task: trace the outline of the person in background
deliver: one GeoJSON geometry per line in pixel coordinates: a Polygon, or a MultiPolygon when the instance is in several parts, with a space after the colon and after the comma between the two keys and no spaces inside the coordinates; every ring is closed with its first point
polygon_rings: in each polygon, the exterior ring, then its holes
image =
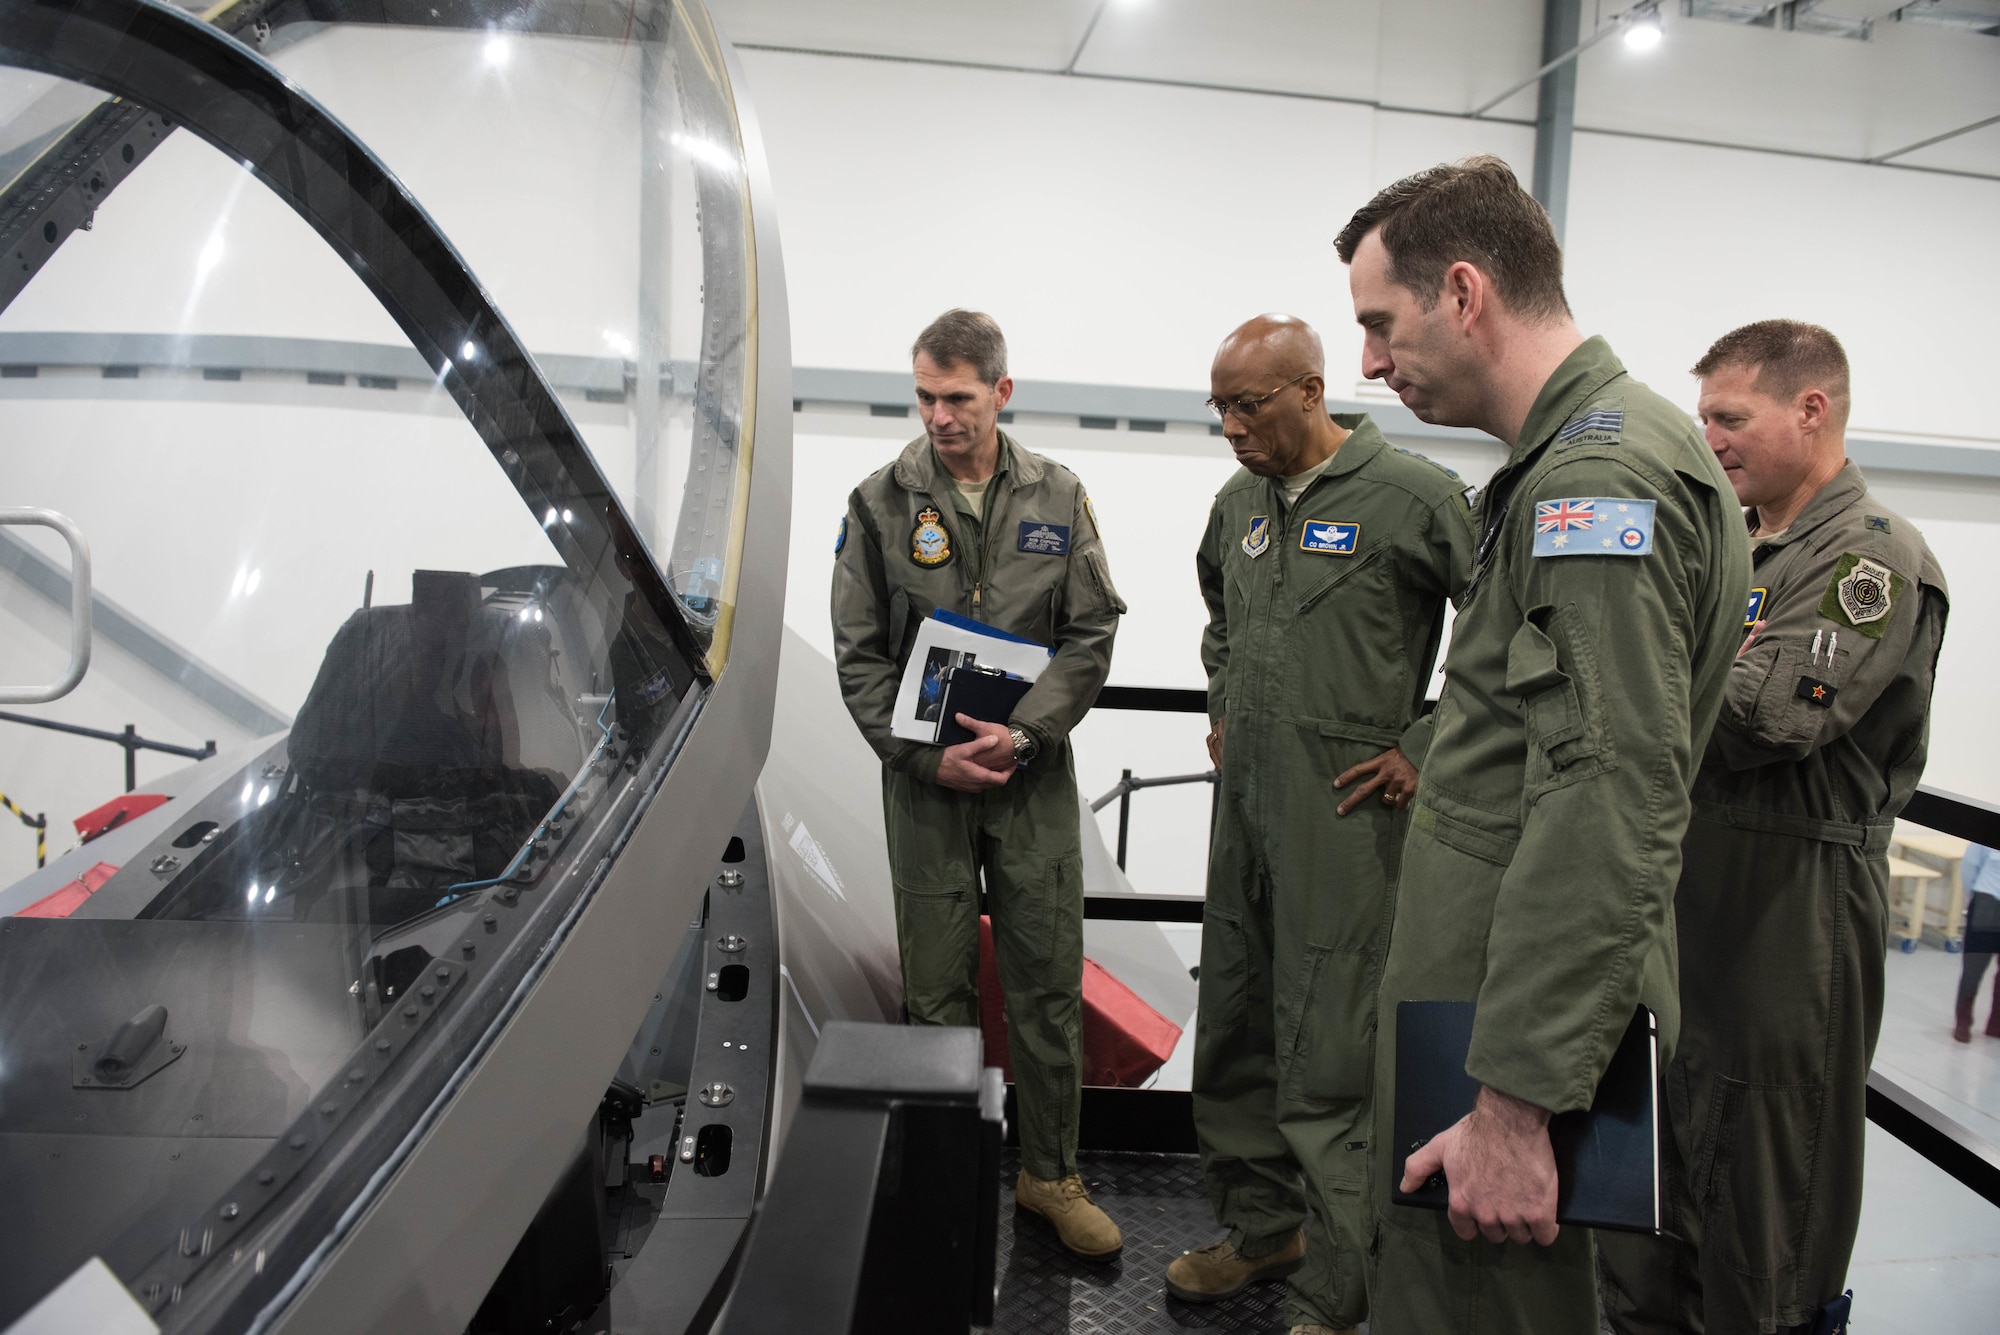
{"type": "Polygon", "coordinates": [[[1546,213],[1499,158],[1482,157],[1429,169],[1390,185],[1354,215],[1334,244],[1349,273],[1365,377],[1382,380],[1423,421],[1484,429],[1510,452],[1477,501],[1475,571],[1453,627],[1443,690],[1410,818],[1378,1006],[1374,1193],[1380,1222],[1369,1284],[1375,1335],[1595,1335],[1599,1328],[1590,1229],[1559,1226],[1550,1116],[1587,1107],[1641,1003],[1654,1011],[1669,1047],[1675,1020],[1672,905],[1692,777],[1724,695],[1749,576],[1741,515],[1722,468],[1684,412],[1632,378],[1604,340],[1580,333],[1563,294],[1561,253],[1546,213]],[[1481,1086],[1472,1112],[1408,1154],[1403,1191],[1442,1171],[1450,1187],[1448,1213],[1392,1204],[1393,1128],[1398,1004],[1408,999],[1476,1002],[1465,1073],[1481,1086]]]}
{"type": "Polygon", "coordinates": [[[1015,1201],[1052,1224],[1064,1246],[1085,1257],[1109,1257],[1122,1249],[1121,1230],[1090,1198],[1075,1168],[1081,1094],[1082,880],[1080,808],[1068,738],[1106,682],[1122,603],[1112,585],[1093,511],[1080,479],[997,429],[1012,390],[1005,340],[991,316],[953,309],[925,328],[912,350],[915,391],[926,432],[852,491],[836,542],[831,606],[836,664],[845,703],[864,737],[883,761],[883,800],[907,1014],[911,1023],[977,1027],[981,886],[989,904],[1018,1102],[1022,1162],[1015,1201]],[[958,717],[975,738],[947,748],[897,739],[890,732],[899,683],[924,618],[942,608],[1054,649],[1053,659],[1004,724],[958,717]]]}
{"type": "Polygon", "coordinates": [[[1376,979],[1380,972],[1402,839],[1431,725],[1421,712],[1449,600],[1462,596],[1473,552],[1468,486],[1452,471],[1388,444],[1367,415],[1328,415],[1322,340],[1294,317],[1261,316],[1232,331],[1213,359],[1210,405],[1241,468],[1217,493],[1195,563],[1209,618],[1200,649],[1209,680],[1210,753],[1222,780],[1207,885],[1193,1079],[1194,1116],[1212,1203],[1229,1237],[1174,1260],[1165,1287],[1184,1302],[1217,1301],[1260,1279],[1292,1274],[1285,1315],[1294,1335],[1352,1330],[1368,1315],[1365,1262],[1373,1227],[1367,1200],[1376,979]]]}
{"type": "MultiPolygon", "coordinates": [[[[1970,1043],[1976,998],[1988,965],[1995,958],[1994,944],[2000,944],[2000,852],[1976,843],[1968,847],[1960,863],[1959,874],[1967,896],[1966,944],[1955,1012],[1953,1036],[1957,1042],[1970,1043]]],[[[1987,1037],[2000,1038],[2000,971],[1996,971],[1994,997],[1984,1032],[1987,1037]]]]}
{"type": "Polygon", "coordinates": [[[1889,913],[1888,842],[1925,765],[1932,682],[1949,606],[1943,577],[1918,528],[1880,503],[1844,450],[1850,399],[1848,358],[1830,331],[1795,320],[1763,320],[1724,334],[1696,364],[1699,418],[1744,510],[1754,580],[1722,710],[1695,781],[1677,896],[1681,1031],[1666,1078],[1670,1119],[1667,1238],[1600,1234],[1605,1316],[1618,1335],[1843,1330],[1845,1280],[1862,1204],[1866,1082],[1882,1020],[1889,913]]]}

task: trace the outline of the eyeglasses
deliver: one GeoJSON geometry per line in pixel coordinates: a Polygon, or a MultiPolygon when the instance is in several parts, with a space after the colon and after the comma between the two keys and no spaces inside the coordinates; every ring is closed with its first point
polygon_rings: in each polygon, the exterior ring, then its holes
{"type": "Polygon", "coordinates": [[[1259,396],[1229,399],[1221,399],[1211,396],[1205,400],[1205,404],[1218,420],[1225,420],[1228,413],[1232,411],[1246,421],[1253,419],[1263,405],[1283,390],[1314,373],[1308,372],[1296,376],[1263,395],[1259,396]]]}

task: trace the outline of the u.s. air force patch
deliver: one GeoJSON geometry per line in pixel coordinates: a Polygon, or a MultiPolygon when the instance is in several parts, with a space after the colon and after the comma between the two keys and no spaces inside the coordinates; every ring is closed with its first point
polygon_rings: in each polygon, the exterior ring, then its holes
{"type": "Polygon", "coordinates": [[[1350,556],[1357,552],[1360,527],[1358,523],[1334,521],[1308,521],[1302,524],[1300,546],[1302,551],[1327,555],[1350,556]]]}
{"type": "Polygon", "coordinates": [[[1646,556],[1652,553],[1656,501],[1636,498],[1594,497],[1556,499],[1536,502],[1533,557],[1584,556],[1646,556]]]}
{"type": "Polygon", "coordinates": [[[1847,553],[1840,556],[1832,579],[1818,609],[1823,617],[1854,627],[1870,638],[1881,638],[1887,629],[1886,620],[1892,609],[1894,596],[1902,590],[1905,581],[1884,565],[1854,553],[1847,553]]]}
{"type": "Polygon", "coordinates": [[[912,544],[911,559],[917,564],[926,568],[937,568],[949,562],[953,555],[949,531],[943,526],[938,510],[927,506],[919,512],[911,538],[912,544]]]}
{"type": "Polygon", "coordinates": [[[848,532],[848,517],[843,516],[839,525],[833,551],[837,557],[844,548],[848,532]]]}
{"type": "Polygon", "coordinates": [[[1261,515],[1250,518],[1248,530],[1242,541],[1241,546],[1246,555],[1254,559],[1260,556],[1270,547],[1270,516],[1261,515]]]}

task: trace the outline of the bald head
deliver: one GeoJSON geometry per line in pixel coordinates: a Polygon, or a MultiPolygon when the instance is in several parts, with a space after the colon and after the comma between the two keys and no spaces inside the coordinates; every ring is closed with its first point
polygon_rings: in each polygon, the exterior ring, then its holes
{"type": "Polygon", "coordinates": [[[1218,349],[1211,367],[1211,405],[1221,413],[1221,430],[1241,466],[1259,476],[1290,477],[1329,458],[1348,434],[1326,414],[1324,356],[1320,337],[1308,324],[1292,316],[1268,314],[1249,320],[1231,332],[1218,349]]]}
{"type": "Polygon", "coordinates": [[[1252,380],[1269,377],[1271,385],[1309,374],[1324,376],[1324,352],[1320,337],[1311,326],[1293,316],[1265,313],[1238,326],[1223,341],[1216,354],[1212,370],[1218,375],[1227,367],[1231,372],[1249,374],[1252,380]]]}

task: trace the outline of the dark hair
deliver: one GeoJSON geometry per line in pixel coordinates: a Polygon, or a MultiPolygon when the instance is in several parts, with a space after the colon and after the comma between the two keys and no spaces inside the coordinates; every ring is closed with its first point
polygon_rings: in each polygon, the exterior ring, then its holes
{"type": "Polygon", "coordinates": [[[1720,337],[1693,367],[1691,374],[1704,379],[1725,366],[1739,366],[1756,370],[1755,383],[1762,392],[1781,401],[1790,401],[1806,388],[1820,388],[1839,410],[1846,407],[1849,397],[1849,362],[1840,341],[1824,327],[1788,319],[1768,319],[1744,325],[1720,337]]]}
{"type": "Polygon", "coordinates": [[[997,323],[986,313],[954,308],[937,317],[918,337],[911,350],[912,360],[920,353],[927,355],[942,369],[957,363],[970,364],[984,383],[994,385],[1008,374],[1006,341],[997,323]]]}
{"type": "Polygon", "coordinates": [[[1361,241],[1379,226],[1395,282],[1413,291],[1425,311],[1435,306],[1449,266],[1464,261],[1483,271],[1508,309],[1529,320],[1549,320],[1570,313],[1562,288],[1562,256],[1546,211],[1520,184],[1509,165],[1497,157],[1482,155],[1420,171],[1383,189],[1348,222],[1334,242],[1342,263],[1350,264],[1361,241]]]}

